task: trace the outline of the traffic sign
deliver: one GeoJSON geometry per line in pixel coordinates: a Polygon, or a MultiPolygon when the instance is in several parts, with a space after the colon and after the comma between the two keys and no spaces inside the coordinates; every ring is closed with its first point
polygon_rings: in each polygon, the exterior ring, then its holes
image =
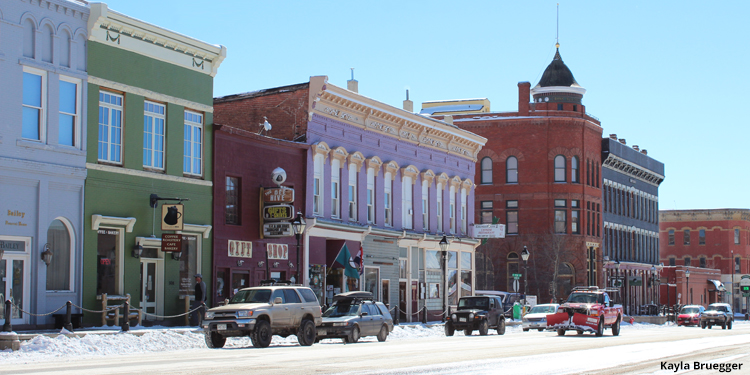
{"type": "Polygon", "coordinates": [[[521,274],[515,273],[511,275],[513,276],[512,277],[516,280],[520,279],[522,276],[521,274]]]}
{"type": "Polygon", "coordinates": [[[513,288],[514,292],[518,292],[519,288],[519,281],[518,279],[514,279],[513,284],[513,288]]]}

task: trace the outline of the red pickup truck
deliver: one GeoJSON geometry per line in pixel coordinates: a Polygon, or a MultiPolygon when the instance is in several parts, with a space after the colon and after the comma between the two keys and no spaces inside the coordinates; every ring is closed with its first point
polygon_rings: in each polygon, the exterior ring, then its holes
{"type": "Polygon", "coordinates": [[[567,301],[558,308],[556,313],[547,315],[547,330],[556,330],[561,337],[567,330],[574,330],[581,334],[585,332],[593,332],[598,336],[602,336],[605,328],[611,328],[613,336],[619,335],[623,312],[622,305],[615,305],[606,291],[597,287],[575,287],[569,297],[567,301]]]}

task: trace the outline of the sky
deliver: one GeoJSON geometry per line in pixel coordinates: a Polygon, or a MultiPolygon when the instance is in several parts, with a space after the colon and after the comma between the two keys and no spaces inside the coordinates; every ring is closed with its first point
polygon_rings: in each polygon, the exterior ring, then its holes
{"type": "Polygon", "coordinates": [[[660,209],[702,209],[739,208],[750,209],[750,194],[744,194],[750,178],[744,163],[750,159],[748,117],[742,115],[750,78],[747,71],[750,2],[640,1],[604,2],[600,1],[342,1],[224,0],[213,3],[191,0],[109,0],[108,8],[206,42],[226,46],[228,51],[214,82],[214,97],[307,82],[310,76],[327,75],[330,83],[344,88],[353,70],[362,95],[401,108],[407,88],[416,112],[424,101],[470,98],[489,98],[492,112],[517,111],[518,82],[529,81],[534,87],[555,54],[555,42],[559,39],[561,56],[579,84],[587,90],[583,100],[587,112],[601,120],[604,137],[613,134],[648,151],[648,155],[665,164],[665,179],[659,190],[660,209]]]}

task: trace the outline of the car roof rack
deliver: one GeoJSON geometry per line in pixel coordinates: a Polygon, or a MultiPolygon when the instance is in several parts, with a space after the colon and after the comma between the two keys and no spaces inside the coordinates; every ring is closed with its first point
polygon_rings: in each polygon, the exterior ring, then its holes
{"type": "Polygon", "coordinates": [[[289,280],[283,280],[267,279],[265,280],[261,280],[260,282],[260,286],[301,286],[301,284],[296,284],[289,280]]]}
{"type": "Polygon", "coordinates": [[[572,291],[603,291],[597,286],[577,286],[573,288],[572,291]]]}

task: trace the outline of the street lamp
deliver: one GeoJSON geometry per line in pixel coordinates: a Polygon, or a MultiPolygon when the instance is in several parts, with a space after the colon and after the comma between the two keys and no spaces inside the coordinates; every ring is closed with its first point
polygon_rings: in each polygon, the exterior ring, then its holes
{"type": "MultiPolygon", "coordinates": [[[[449,243],[446,236],[443,236],[441,240],[440,240],[438,244],[440,248],[442,256],[441,257],[442,262],[443,282],[443,313],[447,312],[447,279],[446,262],[446,258],[447,250],[449,246],[449,243]]],[[[445,318],[445,315],[443,315],[443,322],[445,318]]]]}
{"type": "Polygon", "coordinates": [[[297,282],[301,283],[300,278],[301,277],[300,273],[300,242],[301,236],[305,229],[306,223],[304,218],[301,212],[298,212],[296,218],[292,222],[292,226],[293,230],[297,243],[297,282]]]}
{"type": "MultiPolygon", "coordinates": [[[[688,269],[686,269],[685,274],[687,281],[687,293],[689,293],[690,297],[690,304],[692,304],[692,293],[690,292],[689,283],[690,270],[688,269]]],[[[687,297],[686,300],[688,299],[687,297]]]]}
{"type": "MultiPolygon", "coordinates": [[[[656,274],[656,266],[652,264],[651,271],[651,281],[652,305],[656,294],[655,292],[656,274]]],[[[657,306],[658,304],[658,299],[657,301],[657,306]]]]}
{"type": "Polygon", "coordinates": [[[530,254],[528,250],[527,251],[527,246],[524,246],[521,255],[522,259],[524,262],[525,277],[524,288],[524,306],[526,305],[526,301],[528,278],[527,262],[529,258],[530,254]]]}

